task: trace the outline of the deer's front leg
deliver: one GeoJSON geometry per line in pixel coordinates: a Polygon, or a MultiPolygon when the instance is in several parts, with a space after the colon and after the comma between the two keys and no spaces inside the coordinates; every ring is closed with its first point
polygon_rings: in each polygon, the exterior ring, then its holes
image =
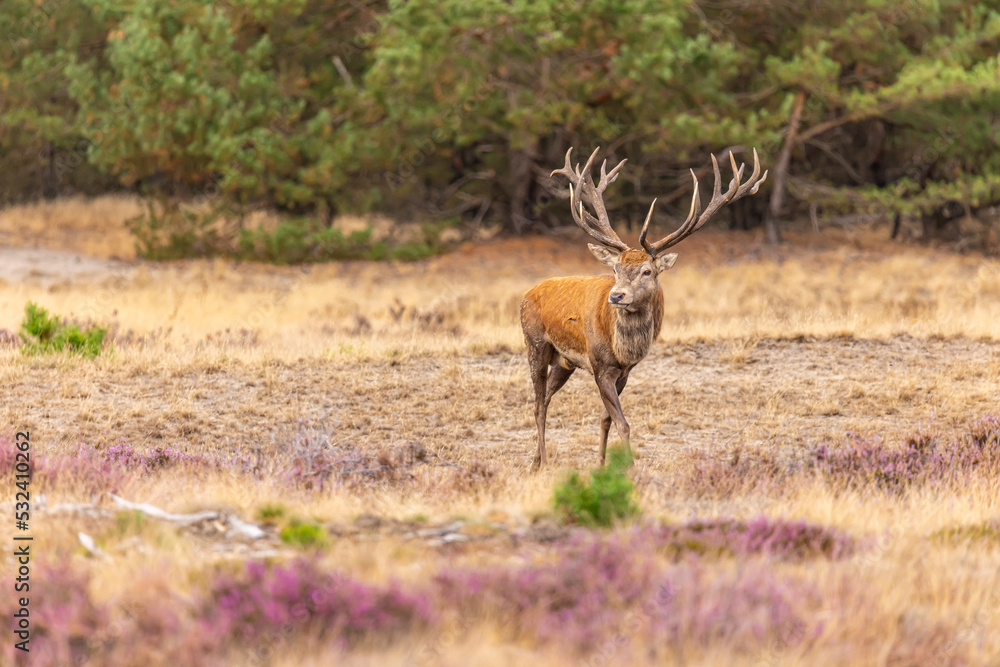
{"type": "MultiPolygon", "coordinates": [[[[595,372],[595,378],[607,413],[615,424],[619,437],[625,445],[629,448],[630,430],[620,405],[619,393],[624,387],[623,380],[628,377],[618,368],[607,368],[595,372]]],[[[606,453],[606,431],[602,428],[601,464],[604,465],[606,453]]]]}
{"type": "MultiPolygon", "coordinates": [[[[607,441],[612,419],[607,409],[604,409],[601,420],[600,447],[600,454],[602,463],[605,460],[607,441]]],[[[616,383],[616,391],[619,397],[626,385],[628,378],[627,373],[620,376],[616,383]]]]}

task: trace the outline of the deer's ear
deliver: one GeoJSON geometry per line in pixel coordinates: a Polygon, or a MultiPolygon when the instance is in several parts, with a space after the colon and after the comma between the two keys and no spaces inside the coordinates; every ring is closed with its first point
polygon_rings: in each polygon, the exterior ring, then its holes
{"type": "Polygon", "coordinates": [[[655,258],[654,263],[658,271],[661,272],[668,270],[674,265],[678,255],[675,253],[667,253],[669,254],[662,255],[655,258]]]}
{"type": "Polygon", "coordinates": [[[596,258],[603,263],[613,268],[618,261],[620,255],[619,251],[600,245],[588,243],[588,246],[596,258]]]}

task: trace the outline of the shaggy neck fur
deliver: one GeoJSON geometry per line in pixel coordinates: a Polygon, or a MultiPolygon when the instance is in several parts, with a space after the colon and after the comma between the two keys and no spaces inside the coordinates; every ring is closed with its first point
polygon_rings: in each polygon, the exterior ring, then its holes
{"type": "Polygon", "coordinates": [[[627,367],[633,366],[643,359],[649,351],[657,329],[654,320],[655,314],[653,308],[643,308],[631,314],[623,309],[615,309],[615,321],[612,337],[612,350],[616,358],[622,366],[627,367]]]}

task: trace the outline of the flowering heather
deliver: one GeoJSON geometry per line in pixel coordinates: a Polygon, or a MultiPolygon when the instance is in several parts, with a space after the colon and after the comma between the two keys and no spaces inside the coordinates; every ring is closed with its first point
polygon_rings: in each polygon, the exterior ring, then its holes
{"type": "MultiPolygon", "coordinates": [[[[254,562],[240,576],[221,575],[211,590],[190,605],[160,590],[141,601],[122,604],[120,600],[96,604],[90,594],[88,576],[76,574],[72,567],[39,565],[36,587],[33,582],[31,653],[23,654],[6,641],[0,649],[0,663],[48,667],[82,664],[121,665],[177,663],[185,666],[231,664],[228,658],[247,651],[264,652],[299,631],[344,646],[375,635],[382,640],[429,625],[434,618],[424,593],[406,593],[397,585],[371,586],[338,574],[323,574],[311,561],[301,560],[269,569],[254,562]]],[[[7,618],[13,611],[3,608],[7,618]]]]}
{"type": "Polygon", "coordinates": [[[498,619],[516,635],[527,634],[542,642],[557,640],[582,648],[588,647],[608,636],[621,623],[622,608],[641,605],[652,589],[655,573],[649,536],[639,532],[631,531],[604,541],[579,532],[560,548],[551,564],[508,569],[449,571],[439,574],[434,581],[441,607],[455,609],[463,616],[490,616],[498,619]]]}
{"type": "Polygon", "coordinates": [[[397,583],[380,586],[364,584],[341,574],[324,573],[310,560],[301,559],[268,569],[261,563],[248,563],[244,576],[235,577],[224,576],[215,584],[202,609],[202,621],[212,636],[231,639],[238,645],[244,645],[271,633],[281,632],[286,635],[310,631],[334,641],[348,644],[371,636],[390,637],[429,625],[433,619],[430,603],[422,593],[406,593],[397,583]]]}
{"type": "Polygon", "coordinates": [[[773,520],[766,517],[760,517],[748,523],[740,544],[741,551],[748,554],[760,553],[787,559],[803,559],[816,556],[837,559],[849,556],[854,553],[855,547],[854,540],[848,535],[836,529],[812,524],[802,521],[773,520]]]}
{"type": "Polygon", "coordinates": [[[805,580],[778,576],[764,566],[743,568],[735,573],[716,574],[696,562],[682,567],[673,573],[672,583],[658,585],[658,593],[652,594],[643,609],[649,614],[646,641],[663,656],[675,656],[686,644],[708,649],[721,644],[743,651],[751,652],[774,647],[787,648],[817,637],[822,633],[824,622],[809,618],[808,611],[819,606],[820,593],[805,580]]]}
{"type": "MultiPolygon", "coordinates": [[[[123,439],[114,445],[101,451],[85,443],[81,444],[76,452],[69,454],[40,455],[33,451],[29,463],[33,482],[50,489],[55,485],[73,485],[74,489],[85,495],[99,494],[105,492],[118,493],[133,475],[146,475],[179,465],[191,465],[201,469],[230,470],[240,473],[252,471],[256,463],[255,457],[241,450],[228,457],[207,456],[198,454],[189,454],[170,447],[157,447],[141,453],[123,439]]],[[[0,478],[14,475],[16,449],[9,440],[0,438],[0,478]]]]}
{"type": "MultiPolygon", "coordinates": [[[[661,648],[669,655],[680,645],[691,642],[706,647],[720,643],[762,647],[765,643],[791,645],[821,632],[820,624],[807,622],[802,604],[814,604],[818,594],[804,582],[776,577],[764,565],[742,568],[738,574],[717,576],[695,561],[660,570],[653,565],[653,552],[677,534],[668,529],[645,527],[600,538],[581,532],[559,549],[552,563],[505,570],[476,570],[441,573],[435,580],[442,607],[456,609],[465,617],[494,617],[515,636],[527,634],[540,642],[559,642],[584,652],[600,651],[601,646],[637,633],[647,646],[661,648]]],[[[770,553],[786,557],[803,551],[803,545],[832,552],[841,547],[824,545],[823,529],[805,524],[762,520],[746,525],[722,522],[702,532],[690,524],[682,529],[694,534],[730,535],[721,541],[722,548],[742,553],[770,553]]]]}
{"type": "Polygon", "coordinates": [[[251,472],[256,468],[258,463],[255,456],[249,452],[239,449],[229,456],[213,456],[201,454],[191,454],[169,446],[165,447],[156,446],[145,452],[138,451],[121,438],[116,444],[101,452],[101,456],[110,461],[142,474],[150,474],[169,467],[190,465],[201,469],[228,470],[239,473],[251,472]]]}
{"type": "MultiPolygon", "coordinates": [[[[119,467],[98,455],[96,451],[84,444],[74,455],[40,455],[33,451],[29,460],[29,466],[33,482],[48,489],[58,483],[76,485],[81,492],[88,495],[106,491],[117,492],[127,479],[127,474],[119,467]]],[[[0,478],[15,475],[15,455],[17,450],[10,441],[0,438],[0,478]]]]}
{"type": "Polygon", "coordinates": [[[139,451],[122,439],[104,451],[100,454],[107,460],[120,465],[130,470],[145,474],[175,465],[191,464],[200,465],[206,465],[213,462],[207,457],[200,454],[189,454],[168,446],[165,448],[157,446],[146,452],[139,451]]]}
{"type": "MultiPolygon", "coordinates": [[[[46,667],[50,666],[83,664],[89,654],[88,643],[95,634],[109,622],[107,610],[96,605],[91,600],[87,589],[88,579],[67,567],[38,561],[32,574],[31,603],[31,651],[27,655],[15,649],[10,641],[2,642],[3,664],[20,664],[46,667]]],[[[13,612],[4,607],[3,617],[10,618],[13,612]]],[[[13,598],[9,595],[4,602],[13,603],[13,598]]]]}
{"type": "MultiPolygon", "coordinates": [[[[15,475],[16,457],[17,450],[10,438],[4,436],[0,436],[0,478],[12,477],[15,475]]],[[[28,462],[30,471],[35,469],[35,458],[30,458],[28,462]]]]}
{"type": "MultiPolygon", "coordinates": [[[[726,649],[750,655],[784,650],[821,640],[831,609],[848,614],[868,603],[864,590],[851,587],[849,577],[828,600],[805,578],[778,575],[770,564],[756,560],[732,570],[694,559],[665,566],[655,555],[665,532],[645,527],[608,535],[577,531],[544,561],[512,567],[444,570],[423,584],[370,584],[321,568],[313,559],[301,558],[278,566],[252,563],[236,573],[220,572],[207,590],[184,600],[171,593],[168,582],[140,581],[123,598],[95,603],[86,577],[74,574],[73,567],[39,565],[40,589],[32,600],[32,654],[20,663],[9,642],[0,649],[0,662],[45,667],[67,664],[127,665],[176,663],[186,665],[267,664],[268,658],[301,643],[340,651],[425,637],[445,637],[457,627],[487,622],[507,641],[557,646],[578,653],[627,663],[632,649],[652,658],[674,661],[691,651],[726,649]]],[[[919,622],[909,637],[893,645],[893,654],[951,645],[956,629],[937,625],[932,644],[921,643],[928,625],[919,622]]],[[[418,651],[419,664],[435,664],[434,640],[418,651]]],[[[759,544],[780,544],[769,526],[759,544]]]]}
{"type": "Polygon", "coordinates": [[[854,540],[848,535],[838,530],[801,521],[777,520],[762,516],[749,522],[742,522],[731,519],[697,520],[678,525],[665,525],[654,529],[657,547],[663,549],[676,558],[691,554],[700,555],[765,555],[787,560],[799,560],[815,557],[837,559],[852,555],[855,550],[854,540]]]}
{"type": "MultiPolygon", "coordinates": [[[[182,665],[222,664],[212,653],[217,647],[217,640],[208,634],[205,627],[187,614],[183,601],[160,589],[150,596],[148,581],[143,584],[145,598],[137,604],[116,600],[98,603],[91,597],[89,576],[78,572],[67,563],[57,563],[35,560],[31,584],[31,623],[30,654],[15,650],[10,642],[4,642],[0,650],[0,663],[36,667],[61,667],[65,665],[99,664],[108,667],[128,667],[138,664],[163,664],[171,662],[182,665]]],[[[10,617],[8,610],[3,608],[4,617],[10,617]]]]}
{"type": "Polygon", "coordinates": [[[899,449],[888,447],[879,439],[869,440],[851,436],[847,447],[835,449],[822,444],[810,452],[809,468],[818,472],[836,485],[854,488],[867,483],[885,491],[899,493],[918,483],[952,482],[965,480],[975,472],[995,475],[1000,467],[1000,420],[995,416],[987,416],[970,424],[967,430],[945,441],[922,430],[906,438],[899,449]]]}
{"type": "Polygon", "coordinates": [[[56,455],[39,458],[39,467],[34,477],[51,486],[58,484],[71,484],[85,495],[99,494],[105,492],[118,492],[128,480],[129,472],[123,469],[112,461],[100,455],[92,447],[82,444],[76,453],[69,455],[56,455]]]}
{"type": "Polygon", "coordinates": [[[712,575],[703,566],[693,562],[659,571],[650,565],[652,544],[648,531],[638,531],[604,541],[584,540],[567,546],[551,565],[531,566],[510,570],[470,571],[440,574],[436,580],[444,607],[460,608],[465,616],[498,618],[502,627],[540,642],[558,642],[586,654],[619,646],[630,637],[636,637],[647,649],[673,656],[683,645],[714,646],[721,644],[760,648],[780,641],[786,647],[819,633],[821,626],[806,620],[801,602],[815,603],[816,593],[802,581],[780,579],[763,567],[743,568],[738,574],[712,575]]]}
{"type": "MultiPolygon", "coordinates": [[[[438,456],[417,443],[409,443],[367,451],[353,443],[344,441],[337,443],[332,441],[330,432],[324,424],[315,427],[309,420],[299,419],[295,433],[288,438],[277,474],[291,485],[301,488],[322,491],[333,486],[357,487],[374,484],[393,484],[414,480],[414,468],[421,464],[450,465],[436,460],[438,456]]],[[[496,471],[480,462],[474,462],[468,469],[454,468],[456,474],[450,481],[455,488],[467,489],[489,480],[496,471]]]]}
{"type": "Polygon", "coordinates": [[[691,455],[689,468],[682,472],[677,484],[684,493],[699,497],[728,497],[753,489],[759,493],[775,493],[784,486],[784,480],[796,471],[797,467],[780,460],[774,453],[760,448],[749,449],[735,448],[730,456],[720,457],[717,452],[699,451],[691,455]]]}

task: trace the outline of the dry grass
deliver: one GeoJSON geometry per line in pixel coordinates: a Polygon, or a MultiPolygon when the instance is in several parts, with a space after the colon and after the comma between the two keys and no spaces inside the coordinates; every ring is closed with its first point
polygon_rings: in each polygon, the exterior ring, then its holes
{"type": "MultiPolygon", "coordinates": [[[[549,416],[550,447],[557,465],[535,476],[527,473],[535,435],[517,309],[522,291],[543,277],[601,271],[581,243],[518,239],[467,246],[450,255],[412,264],[346,263],[287,269],[207,260],[160,265],[106,263],[76,274],[54,260],[0,284],[0,329],[17,330],[26,300],[58,312],[114,325],[115,351],[92,361],[62,357],[27,358],[12,348],[0,349],[0,419],[15,430],[31,429],[36,454],[71,455],[82,441],[104,453],[122,438],[140,451],[169,446],[222,459],[246,450],[271,467],[255,476],[183,465],[125,479],[120,495],[180,512],[212,508],[256,521],[262,508],[281,505],[287,516],[314,519],[334,532],[320,562],[364,581],[421,584],[438,571],[535,565],[553,557],[542,538],[560,469],[595,464],[599,403],[592,381],[578,376],[554,400],[549,416]],[[384,456],[416,446],[429,454],[391,480],[341,481],[320,491],[290,484],[282,474],[297,437],[324,429],[331,442],[384,456]],[[406,536],[424,526],[441,526],[458,519],[471,540],[451,546],[406,536]]],[[[668,321],[650,356],[635,371],[622,400],[639,452],[635,475],[641,507],[653,519],[785,517],[842,529],[869,546],[849,560],[765,563],[777,573],[810,583],[818,596],[810,617],[825,619],[821,635],[803,644],[762,643],[747,651],[723,642],[707,647],[681,641],[673,654],[648,657],[637,634],[583,658],[567,646],[540,644],[503,630],[502,618],[451,619],[437,632],[401,638],[390,646],[365,645],[337,658],[349,664],[409,664],[431,644],[438,664],[504,664],[518,660],[731,664],[752,658],[760,664],[994,664],[1000,649],[1000,562],[1000,544],[933,540],[935,532],[1000,518],[997,477],[891,495],[864,487],[846,492],[809,477],[781,486],[694,493],[677,483],[705,461],[763,452],[784,463],[819,443],[841,446],[847,432],[897,441],[921,427],[948,434],[997,409],[1000,387],[1000,265],[994,259],[884,243],[875,233],[803,235],[776,252],[753,236],[702,232],[684,245],[677,267],[663,277],[668,321]]],[[[296,553],[269,533],[265,546],[235,547],[220,537],[122,517],[40,514],[33,528],[47,560],[72,562],[92,574],[91,595],[113,604],[163,591],[205,590],[217,571],[261,552],[282,561],[296,553]],[[112,558],[89,558],[77,545],[77,530],[93,535],[112,558]]],[[[42,247],[128,258],[126,239],[99,219],[123,215],[130,203],[99,201],[72,221],[46,226],[44,208],[7,210],[0,219],[5,234],[21,220],[42,247]]],[[[328,664],[337,650],[285,639],[270,664],[328,664]]],[[[90,501],[85,479],[66,478],[44,489],[48,504],[90,501]]],[[[735,576],[750,564],[723,560],[706,564],[707,578],[735,576]]],[[[9,540],[9,520],[0,526],[0,539],[9,540]]]]}

